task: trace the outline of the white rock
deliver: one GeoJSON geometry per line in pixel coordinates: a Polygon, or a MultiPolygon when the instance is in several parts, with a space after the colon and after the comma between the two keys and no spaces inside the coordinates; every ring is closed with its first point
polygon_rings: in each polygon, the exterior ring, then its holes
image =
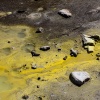
{"type": "Polygon", "coordinates": [[[81,36],[83,37],[84,46],[85,45],[91,45],[89,44],[94,45],[95,45],[95,41],[94,40],[89,37],[91,36],[86,35],[81,36]]]}
{"type": "Polygon", "coordinates": [[[58,14],[59,14],[65,17],[71,17],[72,15],[72,13],[67,9],[61,9],[63,10],[59,10],[58,14]]]}
{"type": "Polygon", "coordinates": [[[77,72],[72,72],[71,75],[74,80],[76,83],[76,84],[81,85],[85,82],[89,80],[90,78],[90,77],[89,73],[88,73],[84,71],[75,71],[77,72]]]}
{"type": "Polygon", "coordinates": [[[89,53],[90,53],[94,51],[94,46],[88,46],[88,48],[87,48],[89,53]]]}

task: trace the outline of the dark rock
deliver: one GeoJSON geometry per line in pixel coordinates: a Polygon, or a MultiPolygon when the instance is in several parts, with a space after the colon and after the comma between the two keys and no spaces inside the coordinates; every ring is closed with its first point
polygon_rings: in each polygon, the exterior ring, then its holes
{"type": "Polygon", "coordinates": [[[70,55],[76,57],[77,57],[78,53],[78,51],[73,49],[73,47],[70,51],[70,55]]]}
{"type": "Polygon", "coordinates": [[[37,80],[40,80],[41,78],[42,77],[38,77],[37,80]]]}
{"type": "Polygon", "coordinates": [[[100,56],[99,58],[98,56],[96,60],[100,60],[100,56]]]}
{"type": "Polygon", "coordinates": [[[39,100],[42,100],[42,97],[39,97],[39,100]]]}
{"type": "Polygon", "coordinates": [[[62,51],[60,50],[62,49],[58,48],[58,52],[62,51]]]}
{"type": "Polygon", "coordinates": [[[37,88],[39,88],[39,85],[37,85],[37,88]]]}
{"type": "Polygon", "coordinates": [[[32,58],[34,56],[39,56],[41,55],[35,52],[36,51],[31,51],[32,58]]]}
{"type": "Polygon", "coordinates": [[[100,36],[98,35],[94,35],[90,37],[92,38],[96,41],[100,41],[100,36]]]}
{"type": "Polygon", "coordinates": [[[9,40],[8,43],[11,43],[9,40]]]}
{"type": "Polygon", "coordinates": [[[50,49],[50,46],[43,46],[39,48],[41,49],[39,50],[46,51],[50,49]]]}
{"type": "Polygon", "coordinates": [[[22,99],[26,99],[25,100],[29,98],[29,96],[27,95],[22,96],[22,99]]]}
{"type": "Polygon", "coordinates": [[[45,30],[41,27],[39,27],[36,31],[36,33],[43,33],[44,31],[45,30]]]}
{"type": "Polygon", "coordinates": [[[67,59],[67,56],[66,56],[62,59],[65,60],[67,59]]]}
{"type": "Polygon", "coordinates": [[[15,13],[22,14],[26,12],[26,10],[18,10],[13,13],[15,13]]]}
{"type": "Polygon", "coordinates": [[[100,53],[98,53],[97,52],[96,57],[100,57],[100,53]]]}

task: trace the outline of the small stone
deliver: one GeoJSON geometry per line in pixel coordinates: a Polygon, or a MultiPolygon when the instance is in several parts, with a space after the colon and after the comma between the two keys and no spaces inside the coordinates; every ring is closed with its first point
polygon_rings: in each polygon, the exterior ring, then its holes
{"type": "Polygon", "coordinates": [[[21,14],[27,12],[24,10],[19,10],[15,12],[21,14]]]}
{"type": "Polygon", "coordinates": [[[65,60],[67,59],[67,56],[66,56],[62,59],[65,60]]]}
{"type": "Polygon", "coordinates": [[[46,51],[50,49],[50,46],[43,46],[39,48],[41,49],[39,50],[46,51]]]}
{"type": "Polygon", "coordinates": [[[37,88],[39,88],[39,85],[37,85],[37,88]]]}
{"type": "Polygon", "coordinates": [[[41,27],[39,27],[36,31],[36,33],[43,33],[44,31],[45,30],[41,27]]]}
{"type": "Polygon", "coordinates": [[[35,64],[31,64],[31,69],[36,69],[37,67],[37,65],[35,64]]]}
{"type": "Polygon", "coordinates": [[[9,40],[8,43],[11,43],[9,40]]]}
{"type": "Polygon", "coordinates": [[[22,99],[26,99],[25,100],[29,98],[29,96],[27,95],[22,96],[22,99]]]}
{"type": "Polygon", "coordinates": [[[27,18],[32,20],[36,20],[40,18],[41,18],[42,14],[40,13],[32,13],[28,15],[27,18]]]}
{"type": "Polygon", "coordinates": [[[100,57],[100,53],[98,53],[97,52],[96,57],[100,57]]]}
{"type": "Polygon", "coordinates": [[[58,52],[62,51],[60,50],[62,49],[58,48],[58,52]]]}
{"type": "Polygon", "coordinates": [[[35,52],[36,51],[31,51],[32,58],[34,56],[39,56],[41,55],[35,52]]]}
{"type": "Polygon", "coordinates": [[[39,12],[40,12],[44,10],[44,9],[45,8],[41,7],[36,10],[39,12]]]}
{"type": "Polygon", "coordinates": [[[99,58],[98,56],[96,60],[100,60],[100,56],[99,58]]]}
{"type": "Polygon", "coordinates": [[[73,47],[70,51],[70,55],[76,57],[77,57],[78,53],[78,51],[73,49],[73,47]]]}
{"type": "Polygon", "coordinates": [[[41,78],[42,77],[38,77],[37,80],[40,80],[41,78]]]}
{"type": "Polygon", "coordinates": [[[72,16],[71,12],[67,9],[61,9],[63,10],[59,10],[58,14],[66,18],[68,18],[72,16]]]}
{"type": "Polygon", "coordinates": [[[89,45],[90,46],[94,46],[95,44],[95,42],[90,36],[83,34],[82,39],[83,37],[83,46],[89,45]]]}

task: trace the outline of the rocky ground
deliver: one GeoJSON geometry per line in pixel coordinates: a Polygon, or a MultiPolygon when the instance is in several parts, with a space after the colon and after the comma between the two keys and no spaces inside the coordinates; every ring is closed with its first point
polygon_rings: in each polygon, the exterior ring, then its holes
{"type": "Polygon", "coordinates": [[[82,34],[90,35],[88,36],[100,35],[100,0],[69,0],[20,0],[14,1],[16,0],[10,0],[9,2],[6,0],[0,0],[0,99],[3,100],[100,100],[100,57],[97,56],[98,53],[100,53],[100,41],[96,41],[96,43],[94,47],[94,51],[92,53],[88,53],[83,47],[82,34]],[[87,71],[90,75],[91,79],[80,87],[74,84],[70,79],[70,73],[74,71],[87,71]],[[58,11],[62,9],[68,9],[72,13],[72,17],[66,18],[58,14],[58,11]],[[69,51],[75,49],[75,54],[79,54],[76,56],[71,56],[69,51]],[[50,48],[46,51],[42,46],[49,46],[50,48]]]}

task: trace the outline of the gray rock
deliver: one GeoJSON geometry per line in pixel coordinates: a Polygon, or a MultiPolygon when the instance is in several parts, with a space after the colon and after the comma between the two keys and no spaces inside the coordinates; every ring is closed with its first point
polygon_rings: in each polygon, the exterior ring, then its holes
{"type": "Polygon", "coordinates": [[[40,54],[36,53],[33,49],[31,52],[32,57],[35,56],[40,56],[40,54]]]}
{"type": "Polygon", "coordinates": [[[77,57],[78,53],[78,51],[73,49],[73,47],[70,51],[70,55],[76,57],[77,57]]]}
{"type": "Polygon", "coordinates": [[[43,33],[44,31],[45,30],[41,27],[39,27],[36,31],[36,33],[43,33]]]}
{"type": "Polygon", "coordinates": [[[38,12],[42,12],[44,9],[45,8],[41,7],[37,9],[38,12]]]}
{"type": "Polygon", "coordinates": [[[80,86],[84,84],[84,83],[90,79],[90,77],[89,73],[88,73],[84,71],[75,71],[77,72],[72,72],[70,75],[70,79],[75,85],[80,86]]]}
{"type": "Polygon", "coordinates": [[[43,46],[39,48],[41,49],[39,50],[46,51],[50,49],[50,46],[43,46]]]}
{"type": "Polygon", "coordinates": [[[42,14],[40,13],[32,13],[28,15],[27,18],[32,20],[36,20],[41,18],[42,14]]]}
{"type": "Polygon", "coordinates": [[[84,47],[85,45],[94,46],[95,45],[95,41],[91,38],[92,37],[84,34],[83,33],[82,39],[83,37],[82,41],[83,39],[83,43],[84,47]]]}
{"type": "Polygon", "coordinates": [[[64,17],[68,18],[72,16],[72,13],[67,9],[61,9],[63,10],[59,10],[58,14],[64,17]]]}

